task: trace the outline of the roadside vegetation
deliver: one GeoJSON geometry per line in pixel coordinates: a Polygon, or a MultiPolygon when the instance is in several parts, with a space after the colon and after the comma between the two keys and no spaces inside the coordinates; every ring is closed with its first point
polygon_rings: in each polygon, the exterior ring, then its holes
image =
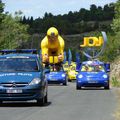
{"type": "Polygon", "coordinates": [[[28,40],[29,36],[28,31],[28,27],[29,29],[28,25],[23,25],[21,22],[20,24],[21,17],[20,17],[22,13],[23,12],[18,11],[20,12],[15,12],[14,18],[11,14],[7,13],[4,13],[4,10],[5,4],[0,0],[0,49],[11,49],[18,48],[21,44],[22,43],[28,40]]]}
{"type": "MultiPolygon", "coordinates": [[[[0,0],[0,49],[4,49],[25,48],[37,48],[37,50],[40,46],[39,45],[41,41],[45,35],[48,28],[52,26],[55,26],[59,31],[65,40],[65,50],[71,49],[73,56],[73,60],[75,60],[75,53],[80,51],[79,50],[79,46],[82,41],[84,36],[97,36],[101,35],[100,31],[106,31],[108,38],[107,46],[104,53],[100,58],[102,60],[106,62],[110,62],[111,64],[111,68],[110,77],[112,86],[119,87],[120,87],[120,0],[119,0],[115,3],[108,4],[103,7],[94,5],[94,4],[90,6],[90,10],[89,10],[82,8],[77,12],[78,11],[74,12],[71,11],[67,14],[54,16],[52,13],[45,13],[43,18],[38,18],[34,20],[33,17],[27,18],[24,16],[25,17],[21,17],[22,12],[21,11],[15,12],[14,16],[8,13],[4,13],[4,10],[5,4],[0,0]]],[[[119,108],[115,114],[116,116],[116,120],[120,120],[120,109],[119,108]]],[[[118,96],[120,96],[120,92],[118,92],[118,96]]]]}

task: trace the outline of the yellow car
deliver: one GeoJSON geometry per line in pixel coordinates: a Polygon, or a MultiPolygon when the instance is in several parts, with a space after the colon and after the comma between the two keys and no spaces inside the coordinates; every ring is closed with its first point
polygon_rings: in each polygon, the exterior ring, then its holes
{"type": "Polygon", "coordinates": [[[76,65],[72,65],[69,67],[68,74],[68,81],[76,80],[76,76],[77,74],[76,69],[76,65]]]}
{"type": "Polygon", "coordinates": [[[68,74],[69,66],[67,61],[64,65],[63,63],[64,72],[65,70],[68,74]]]}

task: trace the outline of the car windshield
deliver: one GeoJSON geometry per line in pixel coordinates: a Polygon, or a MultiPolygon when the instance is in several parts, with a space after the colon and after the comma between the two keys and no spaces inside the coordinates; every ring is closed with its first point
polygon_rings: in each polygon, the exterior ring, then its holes
{"type": "Polygon", "coordinates": [[[72,66],[70,69],[75,71],[75,66],[72,66]]]}
{"type": "Polygon", "coordinates": [[[64,64],[63,67],[64,71],[68,71],[69,67],[69,65],[68,64],[64,64]]]}
{"type": "Polygon", "coordinates": [[[50,68],[50,72],[57,72],[64,71],[63,68],[64,67],[58,66],[51,66],[50,68]]]}
{"type": "Polygon", "coordinates": [[[3,59],[4,58],[0,59],[0,72],[34,72],[39,70],[38,63],[36,59],[34,58],[5,58],[3,59]]]}
{"type": "Polygon", "coordinates": [[[105,70],[103,66],[104,65],[82,65],[81,70],[83,72],[105,72],[105,70]]]}

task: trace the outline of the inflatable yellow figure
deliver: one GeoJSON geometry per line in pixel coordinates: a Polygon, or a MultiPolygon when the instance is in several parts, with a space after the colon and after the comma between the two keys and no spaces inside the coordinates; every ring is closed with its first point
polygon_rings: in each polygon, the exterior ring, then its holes
{"type": "Polygon", "coordinates": [[[58,62],[58,63],[63,61],[64,59],[64,42],[63,38],[59,35],[58,30],[54,27],[52,27],[48,29],[47,34],[44,38],[41,43],[42,58],[42,62],[47,63],[49,62],[49,58],[52,56],[57,56],[58,62]]]}

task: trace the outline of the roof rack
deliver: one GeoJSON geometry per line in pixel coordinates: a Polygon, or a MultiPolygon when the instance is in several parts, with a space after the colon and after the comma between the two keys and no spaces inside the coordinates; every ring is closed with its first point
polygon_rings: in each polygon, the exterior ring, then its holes
{"type": "Polygon", "coordinates": [[[38,52],[38,50],[36,49],[3,49],[5,50],[0,50],[0,54],[4,55],[4,54],[17,53],[24,53],[37,54],[38,52]]]}

